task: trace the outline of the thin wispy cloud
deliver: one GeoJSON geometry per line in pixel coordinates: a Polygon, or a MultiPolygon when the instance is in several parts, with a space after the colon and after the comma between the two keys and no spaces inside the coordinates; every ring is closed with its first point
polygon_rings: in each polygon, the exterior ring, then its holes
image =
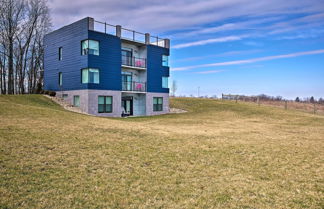
{"type": "Polygon", "coordinates": [[[197,41],[185,43],[183,44],[179,44],[172,46],[172,48],[177,49],[190,47],[195,46],[204,45],[214,43],[220,43],[232,41],[242,40],[242,39],[247,37],[250,35],[243,35],[241,36],[229,36],[217,38],[210,39],[197,41]]]}
{"type": "Polygon", "coordinates": [[[203,71],[195,72],[193,73],[200,74],[211,74],[223,72],[226,70],[209,70],[207,71],[203,71]]]}
{"type": "Polygon", "coordinates": [[[324,49],[319,49],[321,50],[306,51],[293,53],[280,55],[269,56],[257,58],[240,60],[224,62],[213,63],[200,65],[196,65],[183,67],[175,68],[171,69],[174,71],[181,71],[193,69],[198,68],[212,67],[219,66],[225,66],[236,65],[253,63],[278,59],[289,58],[303,56],[307,55],[322,54],[324,53],[324,49]]]}

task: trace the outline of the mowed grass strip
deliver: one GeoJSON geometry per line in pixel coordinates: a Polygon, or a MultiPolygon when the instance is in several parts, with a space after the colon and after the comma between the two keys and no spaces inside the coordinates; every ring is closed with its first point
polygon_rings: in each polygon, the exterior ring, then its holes
{"type": "Polygon", "coordinates": [[[228,101],[186,98],[171,99],[171,106],[189,111],[187,113],[148,117],[120,119],[93,117],[66,111],[45,97],[38,95],[22,95],[18,96],[0,96],[0,208],[324,208],[324,117],[301,112],[270,107],[264,107],[246,103],[242,104],[228,101]]]}

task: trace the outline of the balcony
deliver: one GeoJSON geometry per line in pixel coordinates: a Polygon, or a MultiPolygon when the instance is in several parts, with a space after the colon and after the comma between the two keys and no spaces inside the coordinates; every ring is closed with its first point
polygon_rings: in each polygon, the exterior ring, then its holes
{"type": "Polygon", "coordinates": [[[145,69],[146,67],[146,59],[144,58],[139,58],[135,57],[127,56],[122,55],[122,65],[125,66],[138,69],[138,68],[145,69]]]}
{"type": "Polygon", "coordinates": [[[124,81],[123,83],[122,81],[122,91],[137,92],[146,92],[146,82],[135,82],[137,81],[128,82],[124,81]]]}

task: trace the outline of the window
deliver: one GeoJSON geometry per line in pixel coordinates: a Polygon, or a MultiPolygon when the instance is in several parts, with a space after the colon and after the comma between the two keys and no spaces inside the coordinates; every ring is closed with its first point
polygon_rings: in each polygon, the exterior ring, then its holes
{"type": "Polygon", "coordinates": [[[162,88],[169,88],[168,85],[168,77],[162,77],[162,88]]]}
{"type": "Polygon", "coordinates": [[[63,78],[62,72],[59,72],[59,86],[62,86],[63,78]]]}
{"type": "Polygon", "coordinates": [[[98,113],[111,113],[112,111],[112,96],[98,96],[98,113]]]}
{"type": "Polygon", "coordinates": [[[79,95],[75,95],[73,98],[73,106],[78,107],[80,106],[80,96],[79,95]]]}
{"type": "Polygon", "coordinates": [[[59,60],[62,60],[62,47],[59,47],[59,60]]]}
{"type": "Polygon", "coordinates": [[[99,42],[94,40],[85,40],[81,42],[82,51],[81,54],[84,55],[92,54],[93,55],[99,55],[99,42]]]}
{"type": "Polygon", "coordinates": [[[163,97],[153,97],[153,111],[162,111],[163,109],[163,97]]]}
{"type": "Polygon", "coordinates": [[[63,94],[62,97],[64,100],[68,98],[68,94],[63,94]]]}
{"type": "Polygon", "coordinates": [[[82,83],[90,83],[99,84],[99,69],[91,68],[84,68],[86,69],[82,69],[81,78],[82,76],[82,83]]]}
{"type": "Polygon", "coordinates": [[[169,56],[165,55],[162,55],[162,66],[169,67],[168,60],[169,56]]]}

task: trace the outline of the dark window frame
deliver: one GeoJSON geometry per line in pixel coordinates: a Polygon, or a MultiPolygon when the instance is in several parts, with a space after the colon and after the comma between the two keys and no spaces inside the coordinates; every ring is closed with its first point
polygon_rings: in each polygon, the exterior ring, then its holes
{"type": "Polygon", "coordinates": [[[153,111],[155,112],[159,111],[163,111],[163,97],[153,97],[153,111]],[[157,99],[157,104],[154,104],[154,99],[157,99]],[[160,105],[159,103],[159,99],[161,99],[162,103],[160,105]]]}
{"type": "Polygon", "coordinates": [[[86,68],[82,68],[81,71],[81,84],[100,84],[100,70],[99,68],[95,68],[90,67],[86,68]],[[98,70],[99,80],[98,78],[98,83],[93,82],[89,82],[89,76],[90,78],[89,73],[90,73],[89,70],[92,69],[98,70]],[[88,82],[83,83],[83,70],[88,70],[88,82]]]}
{"type": "Polygon", "coordinates": [[[58,85],[61,86],[63,85],[63,74],[64,73],[60,72],[57,74],[59,75],[58,78],[58,85]]]}
{"type": "Polygon", "coordinates": [[[59,58],[58,58],[60,62],[62,60],[63,56],[63,47],[59,47],[59,51],[58,55],[59,53],[59,58]]]}
{"type": "Polygon", "coordinates": [[[73,95],[73,106],[78,107],[80,107],[80,95],[73,95]],[[79,104],[77,105],[75,105],[75,98],[78,97],[79,99],[79,104]]]}
{"type": "Polygon", "coordinates": [[[169,67],[169,55],[163,54],[162,55],[162,66],[165,67],[169,67]],[[165,63],[163,58],[164,56],[167,57],[167,63],[166,64],[168,65],[164,65],[164,63],[165,63]]]}
{"type": "Polygon", "coordinates": [[[113,111],[113,96],[99,95],[98,96],[98,103],[97,101],[98,105],[98,113],[112,113],[113,111]],[[104,97],[104,104],[99,104],[99,97],[104,97]],[[110,97],[111,99],[111,104],[107,104],[107,97],[110,97]],[[99,109],[99,105],[103,105],[103,111],[99,111],[100,107],[99,109]],[[112,106],[110,107],[110,111],[107,111],[107,105],[108,105],[112,106]]]}
{"type": "Polygon", "coordinates": [[[100,41],[92,39],[85,39],[81,41],[81,54],[82,56],[91,55],[99,56],[100,54],[100,41]],[[89,43],[90,40],[98,42],[98,55],[96,54],[89,54],[90,45],[89,43]],[[85,41],[87,41],[88,43],[87,53],[83,53],[82,43],[85,41]]]}

